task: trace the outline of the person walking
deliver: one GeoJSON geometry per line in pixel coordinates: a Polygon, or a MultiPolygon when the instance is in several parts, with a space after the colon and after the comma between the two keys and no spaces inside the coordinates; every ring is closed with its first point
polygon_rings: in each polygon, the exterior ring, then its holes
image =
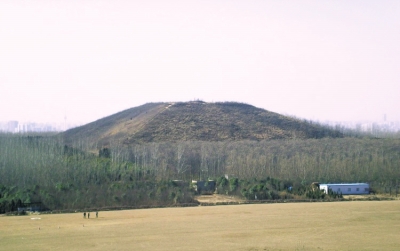
{"type": "Polygon", "coordinates": [[[98,211],[96,211],[96,218],[98,218],[98,211]]]}

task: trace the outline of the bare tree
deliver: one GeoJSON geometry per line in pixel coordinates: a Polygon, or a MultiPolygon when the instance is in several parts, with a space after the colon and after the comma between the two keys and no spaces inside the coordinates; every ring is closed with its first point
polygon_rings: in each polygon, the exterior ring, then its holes
{"type": "Polygon", "coordinates": [[[185,163],[184,152],[185,154],[185,146],[183,142],[179,143],[178,142],[176,155],[177,159],[176,164],[176,169],[179,177],[183,178],[183,174],[187,171],[188,167],[185,163]]]}

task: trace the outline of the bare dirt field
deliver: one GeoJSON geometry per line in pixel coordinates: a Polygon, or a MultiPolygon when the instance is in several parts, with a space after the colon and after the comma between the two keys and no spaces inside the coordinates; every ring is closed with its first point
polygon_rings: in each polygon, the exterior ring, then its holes
{"type": "Polygon", "coordinates": [[[400,201],[396,201],[362,201],[344,202],[264,204],[175,208],[151,209],[99,212],[99,218],[93,218],[95,212],[91,212],[91,219],[83,219],[83,213],[18,216],[0,216],[0,250],[83,250],[87,251],[98,250],[400,250],[400,201]]]}
{"type": "Polygon", "coordinates": [[[239,203],[245,201],[235,196],[230,196],[217,194],[213,194],[211,195],[204,195],[196,196],[195,198],[198,202],[203,203],[208,203],[213,204],[227,202],[235,202],[239,203]]]}

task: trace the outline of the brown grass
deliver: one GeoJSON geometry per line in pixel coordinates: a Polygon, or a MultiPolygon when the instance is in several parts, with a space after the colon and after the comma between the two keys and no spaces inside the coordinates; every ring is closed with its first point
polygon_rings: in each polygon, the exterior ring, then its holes
{"type": "Polygon", "coordinates": [[[178,208],[152,209],[100,212],[99,218],[83,219],[82,213],[51,215],[36,215],[13,217],[0,216],[0,250],[163,250],[397,250],[400,246],[400,201],[358,201],[354,202],[269,204],[178,208]],[[42,218],[36,220],[30,218],[42,218]]]}
{"type": "Polygon", "coordinates": [[[105,135],[110,136],[120,134],[129,135],[133,135],[137,132],[143,129],[147,123],[148,123],[158,114],[166,110],[169,105],[168,103],[164,103],[166,104],[161,104],[155,107],[153,107],[145,112],[138,115],[133,119],[126,118],[116,123],[106,132],[105,131],[105,135]]]}
{"type": "Polygon", "coordinates": [[[258,141],[263,140],[299,138],[303,139],[329,137],[344,137],[341,133],[330,129],[262,109],[249,105],[231,102],[217,103],[208,103],[196,101],[192,102],[162,103],[150,103],[137,107],[125,110],[80,127],[68,130],[63,133],[66,143],[71,145],[83,139],[92,145],[109,146],[110,142],[120,142],[131,146],[141,143],[180,141],[205,141],[209,142],[249,140],[258,141]]]}
{"type": "Polygon", "coordinates": [[[238,197],[234,196],[230,196],[218,194],[213,194],[211,195],[205,195],[195,196],[195,200],[196,200],[201,203],[205,203],[214,204],[228,202],[233,202],[237,203],[244,202],[244,200],[238,197]]]}

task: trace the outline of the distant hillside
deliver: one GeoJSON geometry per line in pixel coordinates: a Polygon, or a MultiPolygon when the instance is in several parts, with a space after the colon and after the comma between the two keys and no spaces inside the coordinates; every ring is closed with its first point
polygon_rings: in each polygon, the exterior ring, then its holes
{"type": "Polygon", "coordinates": [[[308,138],[343,137],[342,133],[321,126],[275,113],[246,104],[233,102],[215,103],[207,103],[199,101],[192,102],[162,103],[150,103],[123,111],[88,124],[66,131],[63,135],[67,144],[82,141],[88,142],[99,147],[108,145],[112,142],[118,142],[127,145],[139,143],[175,141],[223,141],[289,139],[294,138],[304,139],[308,138]]]}

